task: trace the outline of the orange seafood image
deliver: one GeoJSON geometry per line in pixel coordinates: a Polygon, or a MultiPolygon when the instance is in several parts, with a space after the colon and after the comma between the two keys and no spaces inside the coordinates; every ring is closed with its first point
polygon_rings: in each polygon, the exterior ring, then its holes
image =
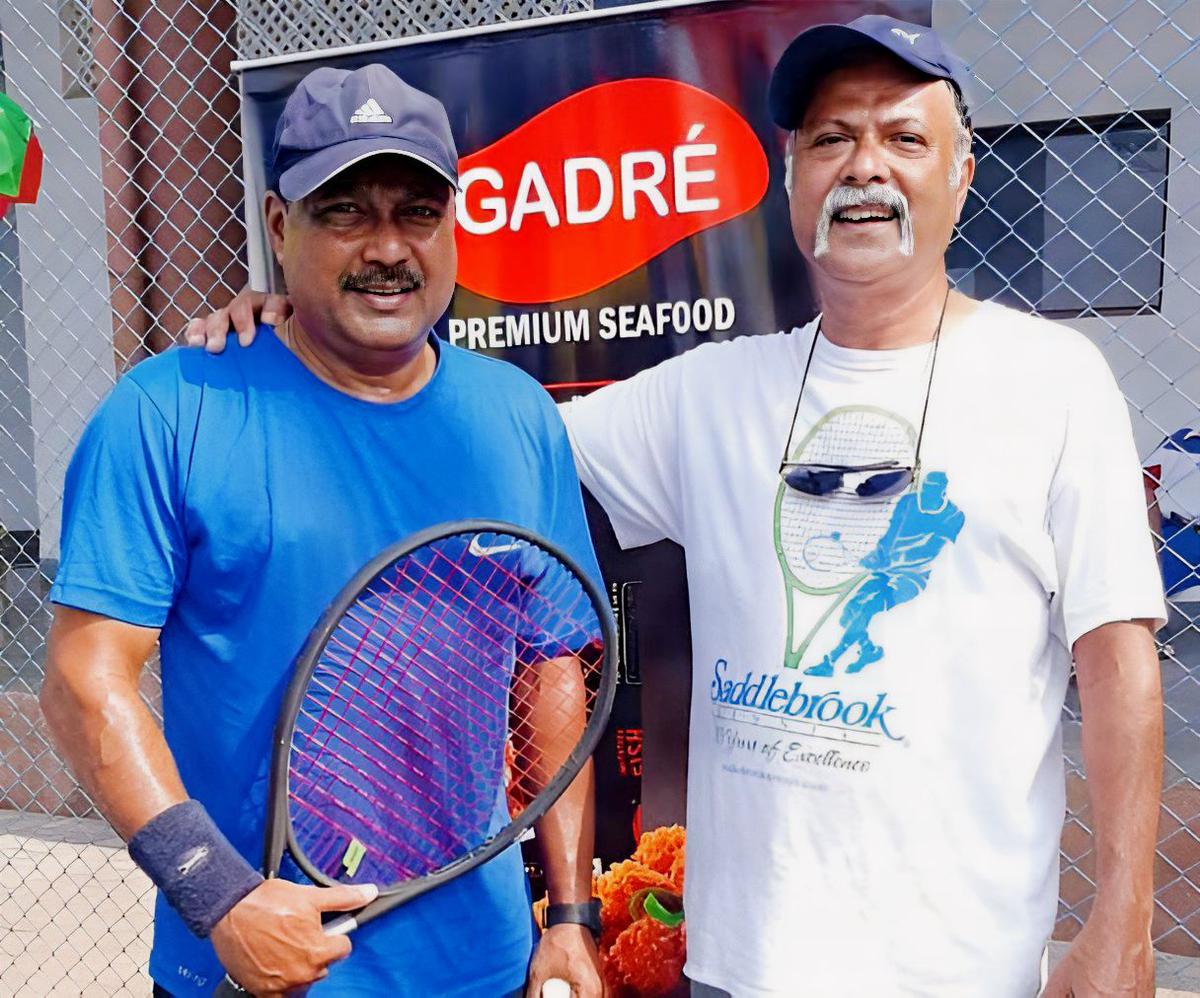
{"type": "MultiPolygon", "coordinates": [[[[593,879],[593,892],[600,898],[602,931],[599,946],[604,976],[612,998],[655,998],[687,992],[682,976],[686,952],[686,928],[682,903],[684,877],[685,829],[674,824],[643,833],[631,858],[611,865],[608,871],[593,879]]],[[[545,899],[534,905],[539,925],[545,906],[545,899]]]]}

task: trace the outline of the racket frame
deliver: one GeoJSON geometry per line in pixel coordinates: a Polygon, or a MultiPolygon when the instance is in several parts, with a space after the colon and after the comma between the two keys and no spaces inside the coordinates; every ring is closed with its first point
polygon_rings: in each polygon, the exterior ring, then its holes
{"type": "Polygon", "coordinates": [[[293,663],[292,675],[280,707],[273,738],[264,847],[263,873],[268,879],[277,877],[284,853],[289,853],[301,872],[315,884],[327,887],[341,884],[315,868],[297,844],[289,813],[289,767],[293,729],[311,677],[332,634],[367,584],[391,564],[418,549],[443,538],[473,534],[503,534],[537,546],[575,574],[584,589],[597,616],[604,645],[595,700],[580,741],[552,779],[537,793],[526,808],[496,835],[444,867],[410,881],[380,888],[379,896],[363,908],[328,925],[327,931],[347,932],[491,860],[516,842],[559,798],[591,757],[607,726],[616,691],[616,631],[609,601],[601,588],[557,545],[518,525],[492,519],[467,519],[441,523],[417,532],[388,547],[361,568],[328,605],[293,663]]]}

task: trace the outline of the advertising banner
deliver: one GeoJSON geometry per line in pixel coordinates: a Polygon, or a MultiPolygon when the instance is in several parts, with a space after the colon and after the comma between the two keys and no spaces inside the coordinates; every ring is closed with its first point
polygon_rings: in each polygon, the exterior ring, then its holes
{"type": "MultiPolygon", "coordinates": [[[[451,343],[504,358],[524,368],[560,401],[590,391],[708,341],[793,328],[814,315],[814,304],[791,232],[782,161],[783,135],[767,116],[766,93],[771,70],[791,38],[811,25],[877,12],[929,24],[929,0],[880,3],[780,0],[649,4],[241,64],[248,222],[255,287],[276,286],[260,217],[266,160],[280,108],[297,81],[319,65],[351,69],[378,62],[444,102],[458,144],[462,190],[458,200],[459,288],[438,333],[451,343]]],[[[589,514],[620,629],[622,682],[614,722],[598,756],[598,853],[606,863],[630,855],[636,827],[683,822],[690,660],[683,554],[667,543],[622,553],[599,509],[589,499],[589,514]]]]}

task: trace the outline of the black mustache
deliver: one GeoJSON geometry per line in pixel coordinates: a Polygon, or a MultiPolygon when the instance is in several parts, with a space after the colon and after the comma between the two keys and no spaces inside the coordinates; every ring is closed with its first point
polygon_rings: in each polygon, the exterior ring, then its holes
{"type": "Polygon", "coordinates": [[[343,275],[338,283],[343,291],[358,291],[388,286],[410,287],[414,290],[422,288],[425,283],[423,276],[415,270],[405,265],[396,267],[380,268],[364,272],[343,275]]]}

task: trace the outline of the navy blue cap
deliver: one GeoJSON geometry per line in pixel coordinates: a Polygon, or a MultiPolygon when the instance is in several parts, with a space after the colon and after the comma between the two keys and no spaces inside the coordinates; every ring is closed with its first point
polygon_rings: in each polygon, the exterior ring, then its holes
{"type": "Polygon", "coordinates": [[[805,110],[819,79],[842,65],[837,58],[848,49],[877,46],[929,77],[948,80],[962,95],[965,69],[961,61],[947,51],[932,28],[903,21],[884,15],[863,15],[846,24],[821,24],[808,29],[795,38],[786,49],[775,68],[770,82],[768,98],[771,117],[782,128],[794,130],[801,124],[805,110]]]}
{"type": "Polygon", "coordinates": [[[348,167],[369,156],[386,153],[402,155],[420,161],[458,188],[458,158],[446,111],[437,99],[405,83],[390,69],[377,63],[352,71],[321,66],[304,77],[288,99],[277,124],[272,152],[272,186],[288,201],[299,200],[348,167]]]}

